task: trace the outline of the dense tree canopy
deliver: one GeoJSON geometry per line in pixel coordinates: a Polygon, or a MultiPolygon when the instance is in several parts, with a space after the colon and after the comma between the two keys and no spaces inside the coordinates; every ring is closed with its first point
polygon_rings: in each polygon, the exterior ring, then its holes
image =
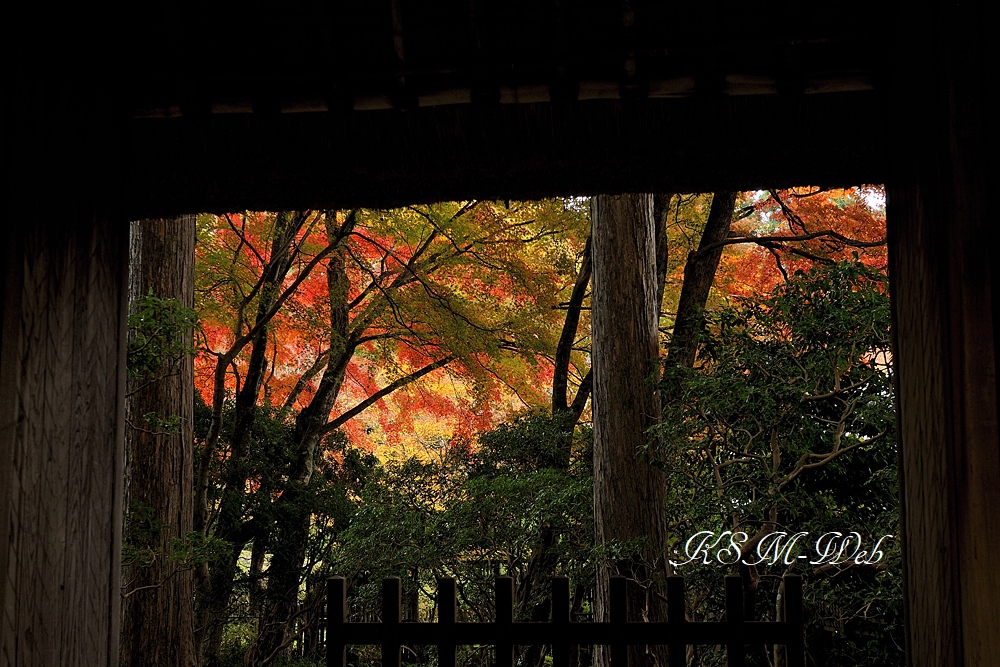
{"type": "MultiPolygon", "coordinates": [[[[391,574],[403,578],[406,618],[431,619],[435,577],[456,576],[462,619],[490,618],[492,578],[501,573],[515,578],[517,615],[526,620],[548,619],[547,577],[562,573],[572,577],[573,613],[583,621],[595,611],[595,571],[637,553],[638,543],[614,538],[595,543],[593,458],[588,401],[591,391],[591,238],[587,200],[554,200],[539,202],[456,202],[391,210],[250,212],[198,218],[196,295],[201,351],[195,362],[196,450],[194,528],[174,558],[195,570],[197,660],[204,665],[314,664],[320,654],[323,582],[331,574],[347,575],[356,618],[376,616],[379,580],[391,574]]],[[[659,194],[651,198],[662,371],[658,392],[664,411],[658,428],[636,448],[663,474],[668,548],[676,550],[696,530],[746,531],[748,544],[772,530],[861,532],[864,540],[897,532],[882,195],[879,188],[805,189],[702,195],[659,194]]],[[[872,665],[898,663],[898,559],[891,545],[887,558],[872,566],[817,565],[806,572],[813,662],[838,665],[868,650],[872,665]]],[[[691,618],[718,616],[721,575],[735,567],[680,567],[688,581],[691,618]]],[[[779,565],[741,566],[751,585],[746,605],[758,618],[772,618],[779,565]]],[[[544,664],[544,647],[521,647],[518,660],[527,667],[544,664]]],[[[470,647],[461,657],[465,664],[489,664],[490,650],[470,647]]],[[[719,654],[706,647],[687,656],[697,665],[716,665],[719,654]]],[[[434,653],[415,646],[406,661],[433,663],[434,653]]],[[[573,655],[574,664],[589,665],[593,657],[587,647],[573,655]]],[[[358,648],[353,655],[364,665],[378,654],[358,648]]],[[[753,659],[768,665],[763,646],[753,659]]]]}
{"type": "MultiPolygon", "coordinates": [[[[284,300],[267,321],[269,374],[263,390],[274,404],[282,403],[289,409],[303,409],[317,390],[313,383],[330,353],[352,352],[331,422],[355,435],[379,427],[388,442],[397,442],[418,415],[452,412],[452,427],[481,428],[489,423],[504,386],[530,405],[543,404],[547,369],[559,323],[555,309],[565,288],[574,280],[576,257],[586,237],[584,209],[564,202],[518,203],[467,202],[389,211],[298,212],[284,245],[291,261],[281,277],[284,300]],[[343,415],[400,379],[444,359],[452,375],[463,378],[462,392],[398,393],[373,403],[379,415],[353,421],[343,415]],[[335,257],[343,274],[333,286],[348,321],[342,340],[330,339],[330,258],[335,257]]],[[[203,217],[199,243],[199,307],[208,337],[208,350],[217,355],[238,346],[255,325],[250,315],[262,292],[271,243],[282,215],[248,214],[203,217]]],[[[233,390],[250,359],[236,354],[226,371],[226,388],[233,390]]],[[[199,385],[206,400],[214,388],[206,375],[215,367],[210,356],[202,356],[199,385]]]]}
{"type": "MultiPolygon", "coordinates": [[[[585,235],[585,215],[570,201],[520,204],[466,202],[384,211],[310,211],[203,216],[199,232],[198,302],[206,343],[197,374],[198,385],[211,410],[201,449],[196,491],[195,527],[230,547],[225,556],[205,562],[196,581],[204,660],[218,663],[229,606],[242,578],[240,558],[245,547],[252,550],[249,576],[261,582],[260,636],[248,655],[259,661],[279,654],[292,636],[317,502],[323,502],[312,477],[323,459],[332,455],[337,432],[372,449],[397,444],[401,434],[415,433],[419,422],[450,419],[450,431],[435,437],[463,441],[509,414],[515,401],[534,406],[542,402],[559,328],[561,293],[575,282],[576,253],[585,235]],[[261,418],[290,428],[282,448],[269,448],[266,440],[258,444],[270,459],[265,486],[257,457],[255,428],[261,418]],[[454,390],[434,391],[422,380],[435,373],[454,390]]],[[[434,431],[423,439],[433,445],[434,431]]]]}
{"type": "Polygon", "coordinates": [[[884,273],[861,264],[847,262],[815,267],[808,273],[797,272],[766,297],[749,299],[713,314],[706,334],[699,340],[701,365],[694,369],[668,365],[661,382],[664,407],[659,457],[671,483],[667,509],[678,573],[692,576],[701,588],[690,611],[695,618],[721,615],[720,600],[710,598],[710,589],[721,590],[721,576],[737,558],[731,553],[718,558],[692,560],[687,538],[702,531],[743,533],[744,565],[734,565],[750,582],[747,604],[752,613],[773,618],[776,588],[784,571],[802,572],[807,580],[810,653],[815,664],[847,665],[863,651],[865,664],[902,664],[902,643],[894,407],[889,362],[889,306],[884,273]],[[808,550],[822,535],[835,531],[858,534],[838,563],[808,550]],[[775,551],[760,562],[780,532],[805,532],[799,554],[809,554],[809,560],[775,558],[775,551]],[[851,560],[845,555],[870,550],[885,535],[886,557],[851,560]]]}

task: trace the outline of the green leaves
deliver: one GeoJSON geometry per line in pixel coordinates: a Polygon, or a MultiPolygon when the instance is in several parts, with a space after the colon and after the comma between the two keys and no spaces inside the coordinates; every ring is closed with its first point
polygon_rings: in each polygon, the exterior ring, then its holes
{"type": "Polygon", "coordinates": [[[131,378],[141,383],[151,381],[184,356],[194,354],[195,349],[192,340],[192,331],[197,324],[197,316],[194,310],[185,307],[175,299],[157,297],[151,292],[136,300],[128,320],[129,336],[127,350],[127,368],[131,378]]]}
{"type": "Polygon", "coordinates": [[[486,620],[492,613],[492,577],[499,572],[514,577],[519,591],[519,613],[529,614],[536,595],[544,595],[548,583],[535,581],[531,563],[537,553],[553,560],[559,573],[569,574],[579,583],[587,582],[592,559],[591,484],[588,465],[550,466],[546,462],[552,436],[575,438],[577,449],[586,449],[569,428],[542,415],[532,415],[483,435],[478,452],[455,448],[437,461],[421,461],[414,458],[378,465],[361,493],[349,529],[340,535],[337,549],[330,553],[332,572],[346,575],[355,583],[357,604],[377,609],[378,583],[384,576],[401,576],[405,595],[416,595],[419,587],[426,600],[432,596],[435,576],[454,576],[460,581],[463,613],[468,620],[486,620]]]}
{"type": "MultiPolygon", "coordinates": [[[[740,530],[752,535],[776,530],[809,531],[814,538],[828,531],[858,531],[869,545],[885,534],[898,535],[894,403],[891,384],[890,315],[885,273],[854,261],[818,267],[807,273],[798,272],[769,295],[706,315],[708,326],[700,341],[697,369],[667,366],[662,377],[663,422],[657,429],[662,444],[654,453],[672,481],[667,511],[675,546],[698,530],[740,530]]],[[[900,588],[898,551],[893,551],[877,566],[790,566],[803,572],[812,601],[806,617],[814,619],[808,641],[822,646],[823,664],[848,664],[867,643],[866,664],[893,664],[901,655],[893,643],[901,635],[900,588]]],[[[722,568],[691,573],[691,586],[710,590],[721,586],[722,568]]],[[[780,575],[785,568],[760,568],[759,575],[780,575]]],[[[719,613],[710,601],[698,613],[719,613]]],[[[771,579],[760,579],[761,593],[769,590],[771,579]]]]}
{"type": "Polygon", "coordinates": [[[122,545],[122,564],[126,567],[145,567],[160,559],[176,564],[179,569],[190,569],[213,559],[231,548],[229,543],[195,532],[171,539],[168,549],[164,552],[156,546],[165,530],[171,528],[157,517],[154,508],[144,503],[132,502],[125,517],[125,528],[122,545]]]}

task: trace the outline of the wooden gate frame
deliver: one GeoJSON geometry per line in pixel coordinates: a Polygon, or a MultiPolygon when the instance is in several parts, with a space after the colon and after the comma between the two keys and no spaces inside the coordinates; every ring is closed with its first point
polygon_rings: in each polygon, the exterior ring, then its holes
{"type": "MultiPolygon", "coordinates": [[[[791,56],[787,94],[726,96],[718,86],[729,72],[708,67],[689,100],[598,100],[496,105],[485,103],[372,112],[334,107],[325,113],[273,113],[286,83],[296,104],[297,78],[282,79],[280,60],[244,59],[244,73],[265,73],[234,114],[228,86],[254,77],[213,78],[229,68],[201,67],[198,35],[257,16],[222,4],[213,11],[209,3],[144,3],[133,12],[20,3],[26,13],[7,43],[3,152],[8,168],[7,236],[0,257],[5,289],[0,300],[0,510],[0,664],[115,665],[118,656],[128,219],[237,208],[380,206],[413,202],[412,192],[431,199],[655,190],[666,185],[689,191],[870,181],[887,183],[899,428],[901,520],[908,662],[914,667],[1000,665],[1000,571],[994,563],[993,527],[1000,524],[1000,472],[995,331],[1000,307],[994,216],[1000,137],[995,120],[998,74],[989,2],[869,3],[885,19],[874,42],[855,55],[883,54],[892,62],[870,70],[876,91],[800,95],[799,60],[791,56]],[[182,117],[139,119],[127,109],[147,97],[169,117],[178,109],[182,117]],[[357,145],[368,162],[341,159],[357,145]]],[[[334,56],[317,59],[321,92],[353,75],[334,56]]],[[[398,61],[389,58],[384,81],[398,82],[398,61]]],[[[402,34],[386,20],[385,45],[402,34]]],[[[469,57],[468,72],[478,76],[481,60],[469,57]]],[[[265,30],[275,25],[271,12],[259,14],[265,30]]]]}

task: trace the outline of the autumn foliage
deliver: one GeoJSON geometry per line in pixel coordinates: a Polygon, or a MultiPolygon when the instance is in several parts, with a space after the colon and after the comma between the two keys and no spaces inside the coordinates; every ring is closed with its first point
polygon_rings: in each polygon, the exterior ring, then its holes
{"type": "MultiPolygon", "coordinates": [[[[544,406],[551,373],[550,356],[560,327],[558,304],[575,277],[576,256],[586,237],[586,220],[579,207],[550,202],[506,206],[501,203],[469,202],[383,211],[358,211],[353,229],[339,242],[346,273],[345,289],[350,330],[360,340],[346,368],[344,383],[330,417],[333,421],[398,380],[442,359],[448,362],[413,385],[389,393],[342,426],[354,442],[397,447],[404,435],[411,441],[439,437],[470,438],[525,406],[544,406]]],[[[250,212],[200,218],[198,253],[198,305],[206,346],[196,365],[196,385],[205,401],[211,404],[216,357],[252,326],[249,319],[274,234],[275,214],[250,212]]],[[[268,324],[268,374],[261,393],[266,400],[296,413],[314,397],[322,365],[338,342],[330,340],[330,291],[324,262],[308,267],[328,246],[323,217],[334,216],[343,224],[346,212],[313,211],[294,238],[294,264],[281,283],[286,291],[300,281],[268,324]]],[[[226,391],[235,392],[245,372],[248,355],[237,355],[226,375],[226,391]]]]}
{"type": "Polygon", "coordinates": [[[731,228],[732,242],[724,256],[716,279],[716,290],[723,294],[746,297],[769,293],[779,283],[797,271],[807,271],[815,265],[851,259],[855,252],[864,264],[884,270],[887,264],[885,233],[884,191],[879,187],[858,187],[848,189],[826,190],[807,188],[747,193],[731,228]]]}
{"type": "MultiPolygon", "coordinates": [[[[356,227],[343,240],[351,323],[366,321],[363,339],[346,370],[346,378],[331,418],[337,418],[396,380],[443,358],[454,357],[445,367],[374,402],[365,413],[342,424],[353,441],[389,448],[430,438],[469,439],[524,408],[546,406],[551,374],[551,359],[561,323],[560,303],[565,303],[588,231],[584,204],[552,201],[537,203],[468,202],[383,211],[360,211],[356,227]],[[414,269],[403,287],[389,290],[386,283],[414,269]]],[[[745,193],[738,202],[710,304],[765,293],[793,272],[858,254],[861,262],[884,269],[884,195],[878,187],[860,187],[843,190],[799,189],[745,193]]],[[[249,212],[200,217],[198,247],[198,307],[206,346],[196,362],[196,385],[205,401],[211,404],[216,353],[228,348],[247,327],[256,284],[267,261],[276,214],[249,212]]],[[[329,352],[329,292],[324,265],[308,266],[328,245],[321,219],[328,214],[345,218],[345,213],[314,211],[295,237],[295,266],[283,280],[286,289],[301,280],[268,324],[269,371],[261,393],[271,403],[296,411],[308,403],[318,383],[318,366],[329,352]]],[[[669,329],[687,254],[695,248],[710,198],[695,195],[675,197],[667,222],[671,248],[663,325],[669,329]]],[[[238,354],[226,375],[226,390],[235,393],[247,360],[238,354]]],[[[586,316],[581,326],[581,348],[574,357],[577,382],[586,370],[586,316]]]]}
{"type": "MultiPolygon", "coordinates": [[[[272,664],[294,641],[304,655],[316,636],[324,577],[335,567],[366,577],[376,571],[410,578],[417,601],[421,577],[461,565],[469,571],[505,561],[508,572],[524,572],[519,601],[527,618],[545,615],[541,579],[557,571],[585,572],[593,566],[587,512],[590,474],[587,428],[590,372],[589,213],[585,199],[533,202],[451,202],[390,210],[246,212],[198,217],[196,300],[201,335],[194,380],[203,404],[198,410],[195,527],[204,536],[206,557],[195,575],[198,639],[206,664],[223,664],[225,636],[244,664],[272,664]],[[508,536],[483,547],[483,512],[493,506],[520,520],[516,563],[508,536]],[[520,493],[527,489],[550,504],[551,516],[537,521],[520,493]],[[411,529],[422,536],[397,555],[383,545],[411,529]],[[242,641],[231,640],[236,606],[252,629],[242,641]],[[572,512],[572,530],[558,526],[572,512]]],[[[727,194],[736,203],[717,248],[700,247],[713,199],[711,195],[664,196],[662,231],[666,277],[660,323],[662,349],[670,347],[687,264],[721,246],[724,250],[695,309],[722,311],[759,297],[814,266],[854,259],[879,271],[886,267],[884,196],[876,186],[840,190],[809,188],[727,194]]],[[[711,362],[707,355],[687,370],[701,373],[711,362]]],[[[524,659],[537,662],[544,656],[536,650],[524,659]]]]}

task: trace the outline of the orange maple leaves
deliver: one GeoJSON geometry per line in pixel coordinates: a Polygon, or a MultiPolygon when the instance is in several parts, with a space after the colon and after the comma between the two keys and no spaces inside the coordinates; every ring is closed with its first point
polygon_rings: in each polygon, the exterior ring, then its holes
{"type": "MultiPolygon", "coordinates": [[[[552,308],[562,290],[572,283],[572,263],[553,261],[559,255],[572,255],[582,243],[579,211],[569,211],[559,202],[504,205],[486,202],[469,202],[385,211],[360,211],[355,225],[332,254],[303,279],[268,323],[268,370],[262,397],[293,412],[310,403],[327,361],[347,344],[350,355],[331,420],[431,364],[447,361],[447,365],[386,395],[343,426],[356,444],[393,445],[406,438],[467,438],[509,416],[515,394],[530,402],[543,400],[552,370],[546,368],[545,354],[558,330],[560,313],[552,308]],[[347,333],[331,333],[331,309],[334,305],[327,274],[333,261],[343,262],[342,303],[347,312],[347,333]]],[[[200,310],[206,346],[197,366],[197,385],[207,401],[216,389],[212,375],[218,354],[248,330],[262,272],[269,264],[275,231],[275,214],[248,213],[201,217],[198,253],[200,310]]],[[[286,289],[298,280],[309,261],[327,250],[324,212],[312,212],[292,243],[292,264],[280,287],[286,289]]],[[[248,359],[246,352],[234,357],[226,381],[226,391],[235,392],[248,359]]]]}

